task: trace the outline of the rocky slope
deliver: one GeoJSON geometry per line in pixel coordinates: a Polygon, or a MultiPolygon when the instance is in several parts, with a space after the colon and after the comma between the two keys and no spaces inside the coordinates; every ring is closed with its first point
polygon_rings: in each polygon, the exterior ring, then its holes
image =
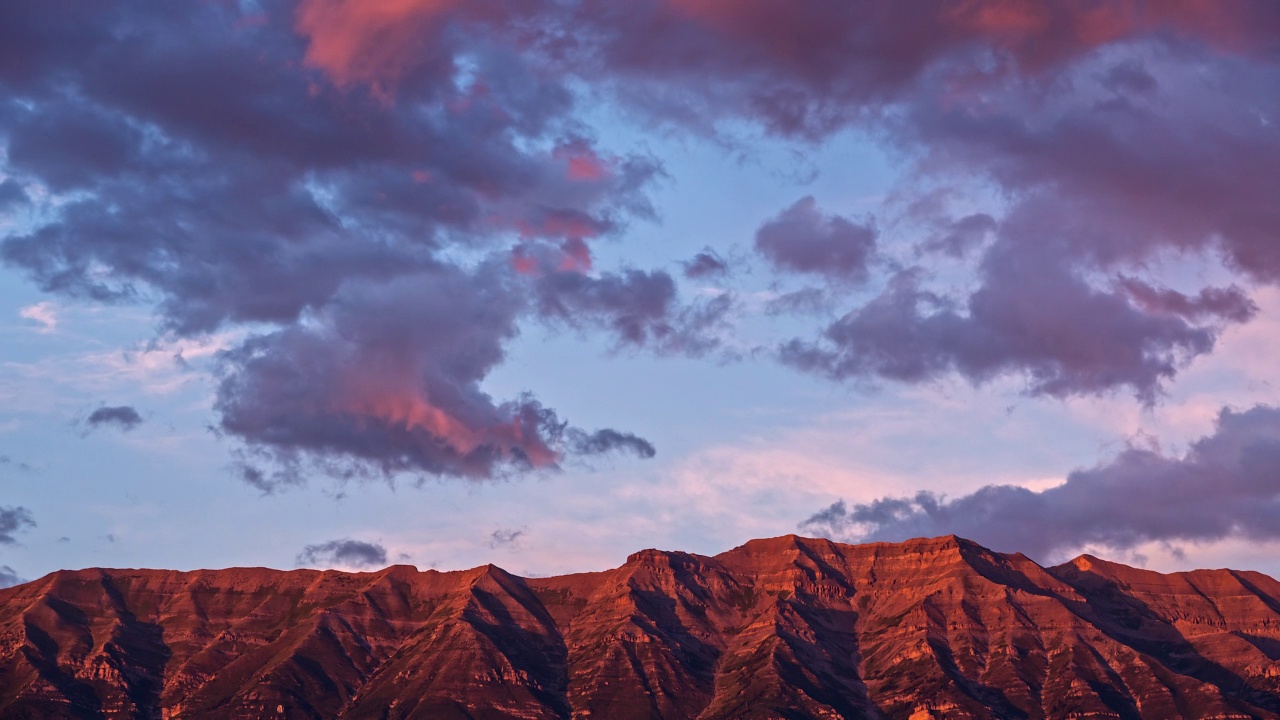
{"type": "Polygon", "coordinates": [[[1259,573],[1216,570],[1163,575],[1087,557],[1046,569],[1020,555],[999,554],[955,537],[855,546],[792,536],[753,542],[714,557],[646,550],[613,571],[527,580],[491,566],[447,574],[399,566],[372,573],[238,569],[190,572],[123,570],[65,571],[0,592],[0,718],[349,718],[459,720],[587,718],[594,720],[797,720],[805,718],[1280,718],[1280,583],[1259,573]]]}

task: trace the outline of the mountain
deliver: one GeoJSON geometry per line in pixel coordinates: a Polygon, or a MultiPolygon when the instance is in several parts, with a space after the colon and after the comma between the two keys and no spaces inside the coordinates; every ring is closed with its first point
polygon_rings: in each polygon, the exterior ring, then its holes
{"type": "Polygon", "coordinates": [[[547,578],[521,578],[492,565],[465,571],[437,573],[400,565],[371,573],[237,569],[190,572],[98,569],[60,572],[0,592],[0,718],[309,718],[471,720],[523,719],[658,720],[788,720],[844,718],[1280,718],[1280,583],[1260,573],[1213,569],[1162,575],[1086,556],[1056,567],[1043,568],[1021,554],[1000,554],[955,536],[856,546],[791,536],[753,541],[715,557],[651,550],[636,553],[615,570],[547,578]]]}

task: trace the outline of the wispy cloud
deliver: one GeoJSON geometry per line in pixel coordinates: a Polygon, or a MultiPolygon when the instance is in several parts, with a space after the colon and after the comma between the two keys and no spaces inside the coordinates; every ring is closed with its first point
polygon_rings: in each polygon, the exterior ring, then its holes
{"type": "Polygon", "coordinates": [[[520,538],[526,534],[527,530],[522,528],[518,529],[511,529],[499,528],[491,533],[488,544],[490,548],[496,549],[503,548],[513,548],[518,547],[520,538]]]}
{"type": "Polygon", "coordinates": [[[19,308],[19,317],[39,324],[38,332],[45,334],[52,334],[58,329],[59,319],[59,308],[54,302],[46,301],[19,308]]]}
{"type": "Polygon", "coordinates": [[[86,394],[99,396],[144,394],[155,396],[171,395],[194,386],[211,385],[207,363],[220,351],[230,346],[238,334],[225,333],[199,337],[158,339],[126,350],[97,350],[67,353],[46,357],[37,362],[0,362],[0,388],[10,400],[9,409],[39,412],[79,405],[86,394]]]}

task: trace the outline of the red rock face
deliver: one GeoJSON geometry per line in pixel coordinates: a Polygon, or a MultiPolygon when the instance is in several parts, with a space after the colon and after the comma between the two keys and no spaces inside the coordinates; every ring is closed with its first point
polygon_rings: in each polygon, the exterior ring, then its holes
{"type": "Polygon", "coordinates": [[[448,574],[397,566],[373,573],[241,569],[189,572],[102,569],[58,573],[0,593],[0,718],[262,718],[700,720],[871,718],[1280,718],[1280,583],[1258,573],[1217,570],[1162,575],[1086,557],[1045,569],[1021,555],[998,554],[956,537],[854,546],[791,536],[753,542],[715,557],[647,550],[614,571],[525,580],[492,566],[448,574]]]}

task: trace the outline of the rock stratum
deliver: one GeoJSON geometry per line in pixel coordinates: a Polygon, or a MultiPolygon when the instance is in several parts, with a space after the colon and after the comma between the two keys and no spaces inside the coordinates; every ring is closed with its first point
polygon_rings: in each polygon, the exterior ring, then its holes
{"type": "Polygon", "coordinates": [[[457,572],[420,571],[403,565],[367,573],[241,569],[190,572],[98,569],[61,572],[0,592],[0,718],[261,718],[698,720],[872,718],[1280,718],[1280,583],[1260,573],[1213,569],[1162,575],[1086,556],[1059,566],[1044,568],[1020,554],[1000,554],[955,537],[856,546],[791,536],[752,542],[714,557],[646,549],[612,571],[526,579],[492,566],[457,572]]]}

